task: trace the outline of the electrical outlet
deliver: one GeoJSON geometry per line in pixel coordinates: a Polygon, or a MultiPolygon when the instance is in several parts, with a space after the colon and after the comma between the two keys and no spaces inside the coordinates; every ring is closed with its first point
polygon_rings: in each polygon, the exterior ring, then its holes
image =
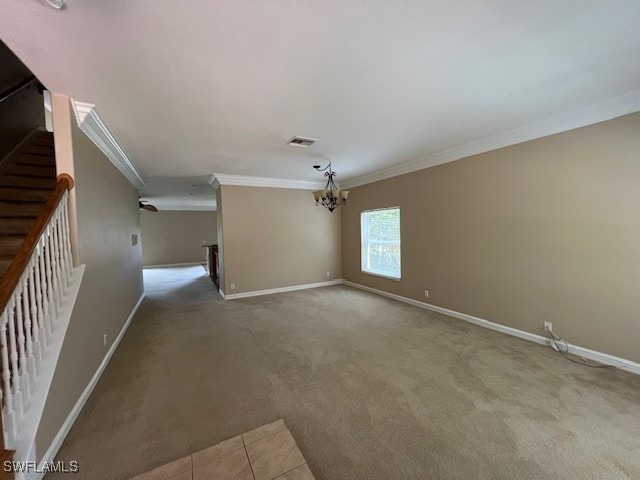
{"type": "Polygon", "coordinates": [[[105,347],[107,344],[107,334],[104,334],[103,337],[103,343],[105,347]]]}
{"type": "Polygon", "coordinates": [[[547,332],[551,332],[552,330],[552,322],[549,322],[545,321],[544,324],[544,331],[547,332]]]}
{"type": "Polygon", "coordinates": [[[429,298],[429,291],[427,290],[425,290],[424,293],[425,298],[429,298]]]}
{"type": "Polygon", "coordinates": [[[236,284],[232,283],[231,282],[230,287],[231,290],[235,289],[235,285],[236,284]]]}
{"type": "Polygon", "coordinates": [[[330,273],[328,270],[326,273],[327,278],[328,277],[330,277],[330,273]]]}

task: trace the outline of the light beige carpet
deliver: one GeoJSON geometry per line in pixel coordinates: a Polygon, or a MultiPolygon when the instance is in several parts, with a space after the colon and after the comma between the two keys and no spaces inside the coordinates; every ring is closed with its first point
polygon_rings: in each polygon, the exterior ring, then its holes
{"type": "Polygon", "coordinates": [[[614,369],[592,369],[569,362],[550,349],[361,291],[340,286],[222,302],[200,266],[146,271],[148,296],[59,453],[59,459],[80,461],[80,479],[127,478],[282,417],[286,422],[317,479],[603,479],[640,478],[640,377],[614,369]]]}

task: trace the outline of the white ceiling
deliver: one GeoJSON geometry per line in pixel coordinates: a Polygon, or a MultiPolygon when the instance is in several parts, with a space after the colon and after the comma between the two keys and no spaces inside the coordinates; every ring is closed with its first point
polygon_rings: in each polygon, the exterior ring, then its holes
{"type": "MultiPolygon", "coordinates": [[[[142,194],[155,199],[168,195],[188,197],[190,185],[214,173],[317,181],[319,175],[311,167],[321,157],[330,157],[342,181],[424,157],[447,148],[498,134],[627,94],[640,95],[640,2],[630,0],[482,1],[478,0],[402,1],[325,0],[320,2],[273,0],[252,1],[172,0],[135,1],[69,0],[66,10],[56,11],[34,0],[6,1],[2,5],[0,32],[4,40],[50,90],[95,104],[103,120],[148,182],[142,194]],[[316,138],[320,141],[306,150],[284,145],[294,135],[316,138]]],[[[199,189],[191,200],[199,202],[199,189]]]]}

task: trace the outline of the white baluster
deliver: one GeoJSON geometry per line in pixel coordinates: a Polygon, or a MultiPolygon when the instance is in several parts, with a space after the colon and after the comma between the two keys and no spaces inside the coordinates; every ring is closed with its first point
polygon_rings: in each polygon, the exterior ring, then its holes
{"type": "Polygon", "coordinates": [[[25,413],[39,368],[46,351],[48,342],[57,319],[65,293],[70,286],[73,269],[68,206],[68,192],[64,192],[62,198],[38,242],[17,287],[0,316],[0,348],[1,374],[0,403],[4,420],[6,439],[12,443],[18,437],[18,426],[25,413]]]}
{"type": "Polygon", "coordinates": [[[14,396],[11,387],[11,373],[9,367],[10,358],[7,340],[7,336],[8,314],[6,309],[0,318],[0,345],[1,351],[2,379],[4,403],[3,416],[4,414],[4,427],[8,435],[8,439],[11,443],[17,434],[17,428],[14,407],[14,396]]]}
{"type": "Polygon", "coordinates": [[[73,269],[68,206],[68,191],[64,193],[49,223],[37,243],[33,253],[16,289],[0,316],[0,356],[2,377],[0,381],[0,403],[5,424],[5,434],[8,441],[12,442],[18,436],[18,426],[23,416],[31,394],[39,367],[46,352],[47,345],[58,316],[65,293],[70,286],[73,269]]]}
{"type": "Polygon", "coordinates": [[[16,297],[15,292],[9,302],[5,311],[8,312],[9,340],[9,357],[11,365],[11,376],[12,390],[14,402],[14,410],[16,413],[17,419],[21,418],[24,411],[24,407],[21,388],[20,387],[20,378],[18,366],[18,349],[16,341],[15,313],[16,297]]]}
{"type": "Polygon", "coordinates": [[[34,380],[35,378],[35,370],[40,364],[42,360],[42,347],[40,339],[40,318],[36,292],[36,268],[38,263],[37,256],[37,249],[35,249],[29,265],[29,273],[28,282],[30,306],[30,316],[32,323],[33,352],[34,356],[34,380]]]}
{"type": "Polygon", "coordinates": [[[47,281],[47,288],[48,298],[50,302],[51,327],[52,331],[55,327],[55,323],[60,306],[56,290],[57,286],[55,280],[55,269],[53,264],[52,241],[50,234],[50,229],[47,227],[45,235],[46,245],[46,259],[47,281]]]}
{"type": "Polygon", "coordinates": [[[43,235],[43,254],[45,261],[45,266],[44,271],[46,279],[46,292],[48,303],[48,308],[50,312],[50,319],[53,323],[53,317],[55,314],[55,303],[53,298],[52,281],[52,276],[53,276],[50,264],[49,246],[48,241],[48,237],[45,232],[43,235]]]}
{"type": "Polygon", "coordinates": [[[25,346],[26,342],[25,331],[25,321],[22,306],[23,304],[22,299],[24,295],[24,291],[22,287],[22,283],[20,283],[17,290],[15,306],[15,318],[18,335],[17,339],[18,341],[19,367],[19,375],[21,383],[21,389],[23,393],[23,397],[26,405],[26,401],[30,395],[30,384],[28,380],[27,355],[25,346]]]}
{"type": "Polygon", "coordinates": [[[73,270],[73,264],[71,246],[70,225],[69,227],[68,191],[64,194],[63,217],[63,226],[65,233],[65,240],[66,256],[70,274],[73,270]]]}
{"type": "Polygon", "coordinates": [[[25,383],[29,386],[29,391],[33,390],[35,375],[35,359],[33,349],[32,322],[28,284],[28,276],[27,274],[31,267],[31,262],[29,262],[21,280],[23,324],[24,328],[26,352],[26,364],[23,374],[26,375],[25,383]]]}
{"type": "Polygon", "coordinates": [[[72,269],[70,258],[70,253],[68,248],[69,242],[68,232],[66,227],[67,225],[67,194],[65,191],[60,207],[60,217],[59,222],[61,234],[61,246],[63,255],[64,265],[66,273],[66,285],[69,289],[71,279],[72,269]]]}
{"type": "Polygon", "coordinates": [[[59,246],[55,218],[50,225],[51,231],[51,238],[53,261],[52,266],[54,269],[54,282],[57,306],[59,314],[64,294],[64,283],[61,268],[59,246]]]}
{"type": "Polygon", "coordinates": [[[47,277],[46,260],[45,236],[43,235],[40,240],[38,247],[40,251],[39,258],[41,281],[41,287],[43,298],[42,306],[44,317],[44,323],[47,339],[51,334],[51,326],[50,305],[51,305],[49,289],[49,281],[47,277]]]}
{"type": "Polygon", "coordinates": [[[45,325],[45,313],[44,309],[45,305],[45,297],[44,293],[45,285],[42,280],[42,272],[41,270],[43,259],[42,255],[41,240],[39,240],[36,246],[35,253],[35,267],[34,271],[35,281],[35,299],[37,310],[37,319],[39,335],[38,339],[40,347],[40,361],[42,360],[42,356],[47,345],[47,333],[45,325]]]}
{"type": "Polygon", "coordinates": [[[63,280],[62,285],[66,293],[69,287],[69,283],[70,273],[67,268],[67,264],[65,256],[66,254],[66,250],[64,246],[64,242],[62,224],[62,202],[58,207],[58,212],[56,224],[56,234],[58,242],[59,248],[59,260],[61,265],[62,279],[63,280]]]}

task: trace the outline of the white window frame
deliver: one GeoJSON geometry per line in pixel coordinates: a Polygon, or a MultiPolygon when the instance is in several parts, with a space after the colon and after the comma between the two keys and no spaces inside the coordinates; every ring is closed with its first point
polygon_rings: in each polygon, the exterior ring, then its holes
{"type": "Polygon", "coordinates": [[[397,281],[401,280],[402,269],[401,228],[401,214],[399,206],[392,206],[394,207],[389,207],[367,210],[362,211],[360,216],[361,232],[361,272],[365,274],[397,281]],[[365,242],[365,233],[368,227],[367,223],[368,219],[367,214],[378,211],[385,211],[388,210],[398,210],[398,218],[400,234],[400,239],[398,240],[398,244],[400,251],[400,267],[399,276],[395,276],[382,273],[366,268],[366,266],[370,260],[368,253],[369,242],[365,242]]]}

